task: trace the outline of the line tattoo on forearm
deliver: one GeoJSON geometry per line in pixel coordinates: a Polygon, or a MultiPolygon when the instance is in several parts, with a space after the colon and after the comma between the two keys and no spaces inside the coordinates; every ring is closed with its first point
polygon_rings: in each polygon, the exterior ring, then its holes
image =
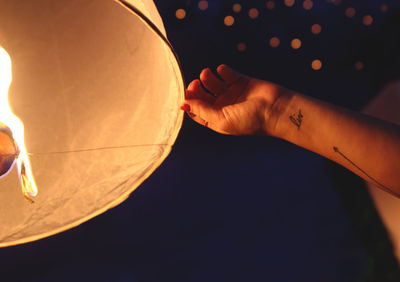
{"type": "Polygon", "coordinates": [[[337,146],[336,148],[335,145],[333,148],[334,152],[340,155],[341,156],[365,175],[370,179],[377,185],[382,189],[397,197],[399,197],[387,187],[381,183],[371,176],[365,171],[362,169],[350,159],[339,150],[337,146]]]}
{"type": "Polygon", "coordinates": [[[297,115],[296,114],[292,114],[289,118],[294,125],[295,125],[299,130],[302,124],[303,119],[303,115],[301,111],[301,109],[299,109],[299,111],[297,115]]]}

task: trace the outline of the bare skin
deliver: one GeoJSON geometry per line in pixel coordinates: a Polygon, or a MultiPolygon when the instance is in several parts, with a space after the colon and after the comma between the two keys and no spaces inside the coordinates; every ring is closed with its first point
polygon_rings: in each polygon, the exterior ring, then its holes
{"type": "Polygon", "coordinates": [[[182,107],[193,120],[219,133],[233,135],[267,135],[283,139],[324,156],[354,172],[365,180],[400,198],[400,127],[396,125],[356,112],[351,111],[308,97],[269,82],[248,77],[234,71],[226,65],[222,65],[217,68],[217,73],[223,80],[214,75],[210,69],[205,69],[200,73],[200,78],[191,82],[187,89],[186,100],[182,107]],[[212,95],[208,94],[202,87],[201,82],[212,95]]]}

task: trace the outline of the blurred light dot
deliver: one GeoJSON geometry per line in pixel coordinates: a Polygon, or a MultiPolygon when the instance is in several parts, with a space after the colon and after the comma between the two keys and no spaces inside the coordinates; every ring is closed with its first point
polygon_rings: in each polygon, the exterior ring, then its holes
{"type": "Polygon", "coordinates": [[[241,42],[237,44],[237,49],[239,52],[243,52],[247,49],[247,45],[243,42],[241,42]]]}
{"type": "Polygon", "coordinates": [[[249,14],[248,12],[250,18],[252,19],[256,19],[259,15],[259,13],[258,9],[254,8],[253,8],[249,10],[249,14]]]}
{"type": "Polygon", "coordinates": [[[316,70],[320,70],[322,67],[322,62],[320,60],[316,59],[317,60],[313,60],[311,64],[312,69],[318,71],[316,70]]]}
{"type": "Polygon", "coordinates": [[[271,0],[269,1],[267,1],[266,5],[267,9],[272,10],[275,8],[275,2],[271,0]]]}
{"type": "Polygon", "coordinates": [[[356,12],[356,10],[352,7],[350,7],[346,9],[345,12],[346,17],[351,18],[355,16],[356,12]]]}
{"type": "Polygon", "coordinates": [[[301,40],[297,38],[296,38],[292,40],[291,43],[291,47],[296,50],[300,48],[302,44],[301,40]]]}
{"type": "Polygon", "coordinates": [[[357,61],[354,66],[357,71],[359,71],[363,69],[364,68],[364,64],[360,61],[357,61]]]}
{"type": "Polygon", "coordinates": [[[233,5],[233,11],[236,13],[240,13],[242,9],[242,8],[241,4],[237,3],[233,5]]]}
{"type": "Polygon", "coordinates": [[[285,0],[284,3],[287,7],[291,7],[295,4],[295,0],[285,0]]]}
{"type": "Polygon", "coordinates": [[[388,6],[385,4],[383,4],[383,6],[382,4],[380,8],[382,12],[386,12],[388,10],[388,6]]]}
{"type": "Polygon", "coordinates": [[[204,0],[200,1],[199,1],[198,5],[199,9],[203,11],[208,9],[208,1],[204,0]]]}
{"type": "Polygon", "coordinates": [[[322,29],[321,25],[317,24],[313,24],[311,27],[311,32],[314,34],[320,34],[322,30],[322,29]]]}
{"type": "Polygon", "coordinates": [[[232,26],[234,24],[235,20],[233,16],[226,16],[224,19],[224,24],[227,26],[232,26]]]}
{"type": "Polygon", "coordinates": [[[274,48],[278,47],[280,44],[280,39],[276,37],[272,37],[269,41],[269,45],[274,48]]]}
{"type": "Polygon", "coordinates": [[[305,0],[303,3],[303,8],[306,10],[311,10],[313,7],[313,2],[310,0],[305,0]]]}
{"type": "Polygon", "coordinates": [[[175,15],[176,13],[176,18],[181,20],[185,18],[186,16],[186,11],[183,9],[177,9],[175,15]]]}
{"type": "Polygon", "coordinates": [[[371,15],[365,15],[363,18],[363,23],[365,26],[369,26],[373,23],[373,19],[371,15]]]}

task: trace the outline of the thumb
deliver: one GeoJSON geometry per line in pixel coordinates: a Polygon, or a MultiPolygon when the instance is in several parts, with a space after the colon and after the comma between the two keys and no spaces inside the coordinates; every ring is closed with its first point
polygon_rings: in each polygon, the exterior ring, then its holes
{"type": "Polygon", "coordinates": [[[181,109],[186,111],[191,118],[202,125],[210,128],[215,130],[220,117],[219,111],[211,104],[203,100],[197,99],[187,99],[181,109]]]}

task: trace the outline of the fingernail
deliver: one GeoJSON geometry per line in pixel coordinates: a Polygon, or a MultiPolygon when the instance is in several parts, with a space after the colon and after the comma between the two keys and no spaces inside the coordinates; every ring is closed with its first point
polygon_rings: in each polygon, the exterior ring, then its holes
{"type": "Polygon", "coordinates": [[[190,112],[190,106],[187,104],[185,104],[181,106],[180,109],[186,112],[190,112]]]}

